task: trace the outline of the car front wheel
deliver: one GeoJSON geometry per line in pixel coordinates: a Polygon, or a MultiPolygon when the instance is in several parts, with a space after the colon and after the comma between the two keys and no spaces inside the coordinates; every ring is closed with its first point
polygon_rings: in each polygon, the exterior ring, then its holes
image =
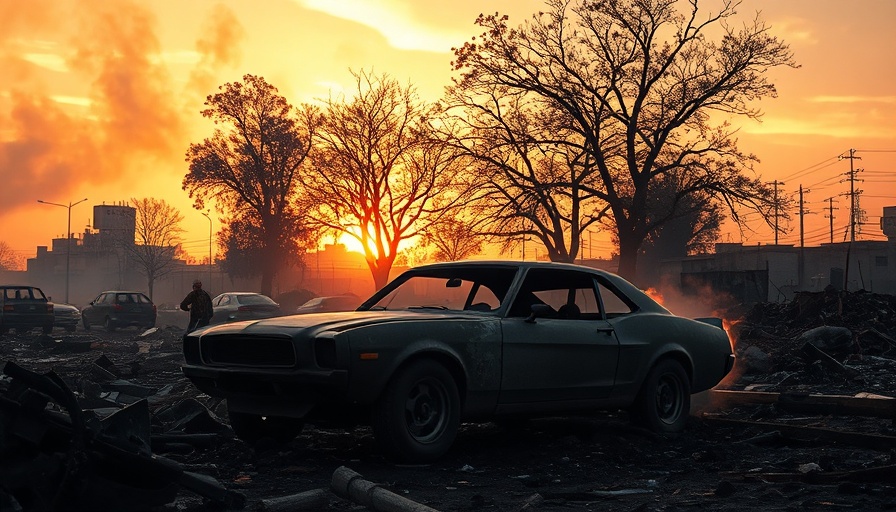
{"type": "Polygon", "coordinates": [[[228,416],[231,427],[237,437],[245,442],[253,444],[265,438],[269,438],[278,443],[284,444],[288,443],[301,433],[304,427],[304,422],[298,418],[280,417],[267,417],[255,414],[235,412],[228,412],[228,416]]]}
{"type": "Polygon", "coordinates": [[[632,410],[633,415],[636,420],[652,431],[662,433],[672,433],[684,430],[689,416],[690,402],[690,384],[687,374],[679,362],[670,359],[666,359],[659,362],[652,368],[644,382],[632,410]]]}
{"type": "Polygon", "coordinates": [[[423,360],[401,369],[390,381],[375,406],[372,421],[374,434],[386,457],[402,462],[422,463],[436,460],[449,450],[456,437],[460,422],[460,400],[457,386],[452,375],[443,365],[431,360],[423,360]]]}

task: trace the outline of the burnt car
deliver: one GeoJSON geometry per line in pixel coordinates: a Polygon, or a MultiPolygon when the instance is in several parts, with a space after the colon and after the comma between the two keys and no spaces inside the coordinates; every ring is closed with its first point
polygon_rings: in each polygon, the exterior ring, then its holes
{"type": "Polygon", "coordinates": [[[348,311],[354,310],[361,304],[362,300],[357,296],[350,294],[345,294],[341,295],[316,297],[309,300],[296,309],[296,314],[303,314],[323,312],[348,311]]]}
{"type": "Polygon", "coordinates": [[[77,307],[69,304],[61,303],[54,303],[54,327],[61,328],[68,332],[74,332],[77,326],[81,321],[81,312],[77,307]]]}
{"type": "Polygon", "coordinates": [[[281,441],[293,439],[307,422],[348,426],[369,423],[384,455],[399,462],[429,462],[441,456],[451,447],[461,422],[514,420],[527,417],[584,414],[601,409],[628,409],[633,420],[657,432],[681,432],[688,421],[691,394],[712,388],[732,369],[734,358],[729,340],[719,318],[697,320],[676,316],[627,281],[614,274],[578,265],[538,262],[473,262],[435,263],[406,271],[353,311],[297,315],[207,327],[185,335],[183,372],[203,392],[226,399],[231,427],[240,438],[251,442],[265,437],[281,441]]]}
{"type": "Polygon", "coordinates": [[[214,315],[210,323],[216,323],[269,318],[282,315],[282,311],[279,304],[269,297],[260,293],[250,292],[226,292],[215,297],[212,301],[214,315]]]}
{"type": "Polygon", "coordinates": [[[54,310],[53,305],[39,287],[23,285],[0,285],[0,334],[4,334],[13,329],[17,332],[26,332],[39,327],[45,335],[51,333],[54,325],[54,310]]]}
{"type": "Polygon", "coordinates": [[[139,328],[150,328],[155,326],[157,315],[157,309],[149,297],[139,291],[117,290],[103,291],[81,311],[82,323],[85,330],[90,330],[93,325],[102,325],[109,332],[122,327],[135,326],[139,328]]]}

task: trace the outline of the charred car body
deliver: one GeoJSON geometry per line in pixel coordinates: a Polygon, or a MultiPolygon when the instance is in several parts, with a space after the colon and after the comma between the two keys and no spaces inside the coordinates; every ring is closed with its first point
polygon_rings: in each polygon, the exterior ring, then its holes
{"type": "Polygon", "coordinates": [[[694,320],[675,316],[624,279],[607,272],[580,266],[554,263],[477,261],[428,265],[405,272],[361,305],[357,311],[288,316],[209,327],[185,335],[183,371],[202,392],[227,399],[230,422],[236,434],[247,441],[268,437],[287,442],[300,432],[305,421],[370,424],[385,455],[397,461],[420,462],[437,459],[452,446],[460,422],[592,412],[598,409],[629,409],[633,418],[659,433],[681,431],[687,420],[691,394],[714,387],[734,366],[730,343],[719,319],[694,320]]]}
{"type": "Polygon", "coordinates": [[[43,333],[48,334],[52,331],[55,319],[54,312],[54,306],[38,287],[22,285],[0,285],[0,334],[5,334],[11,329],[21,332],[26,332],[39,327],[43,333]]]}

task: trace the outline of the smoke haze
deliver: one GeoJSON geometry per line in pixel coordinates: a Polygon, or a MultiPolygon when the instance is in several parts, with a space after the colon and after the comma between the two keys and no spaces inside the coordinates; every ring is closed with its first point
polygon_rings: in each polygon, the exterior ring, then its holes
{"type": "Polygon", "coordinates": [[[174,174],[171,184],[178,186],[184,173],[184,153],[193,136],[190,127],[196,126],[204,97],[215,90],[214,71],[239,61],[240,24],[225,7],[216,7],[200,26],[195,46],[182,54],[180,63],[163,52],[157,34],[157,18],[148,8],[136,2],[74,1],[2,2],[0,13],[6,27],[0,35],[0,63],[5,71],[0,79],[0,89],[8,92],[0,96],[0,174],[7,186],[0,188],[0,223],[4,239],[22,222],[15,215],[24,206],[32,207],[37,199],[62,203],[89,195],[92,204],[160,194],[152,190],[142,191],[140,184],[157,182],[158,173],[174,174]],[[195,67],[188,81],[178,83],[168,68],[187,63],[195,67]],[[131,183],[133,187],[127,197],[102,197],[102,190],[131,183]]]}

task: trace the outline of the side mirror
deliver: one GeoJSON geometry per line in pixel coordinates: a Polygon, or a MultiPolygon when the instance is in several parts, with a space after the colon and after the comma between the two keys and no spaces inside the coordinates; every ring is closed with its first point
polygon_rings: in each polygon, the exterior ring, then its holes
{"type": "Polygon", "coordinates": [[[553,308],[546,304],[533,304],[531,307],[531,312],[529,316],[524,320],[527,323],[536,323],[536,317],[544,317],[549,315],[553,312],[553,308]]]}

